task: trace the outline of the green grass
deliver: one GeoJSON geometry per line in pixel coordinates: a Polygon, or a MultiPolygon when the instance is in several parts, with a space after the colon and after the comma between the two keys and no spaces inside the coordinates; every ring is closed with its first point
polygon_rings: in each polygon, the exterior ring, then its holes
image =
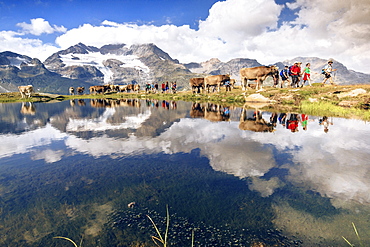
{"type": "Polygon", "coordinates": [[[326,101],[312,103],[307,101],[303,101],[301,104],[300,109],[303,112],[310,115],[321,116],[341,117],[344,118],[356,118],[361,119],[366,121],[370,120],[370,111],[357,108],[349,108],[341,107],[336,105],[331,102],[324,102],[326,101]]]}

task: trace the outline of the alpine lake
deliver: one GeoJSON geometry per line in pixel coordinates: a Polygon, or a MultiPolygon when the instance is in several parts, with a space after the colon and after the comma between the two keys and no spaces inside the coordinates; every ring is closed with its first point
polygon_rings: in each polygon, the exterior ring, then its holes
{"type": "Polygon", "coordinates": [[[370,123],[360,120],[307,115],[299,113],[262,111],[256,107],[229,107],[217,104],[176,101],[132,99],[76,99],[53,103],[0,103],[0,246],[72,246],[71,240],[78,246],[156,246],[158,235],[151,219],[163,237],[168,226],[166,246],[350,246],[344,239],[357,246],[370,246],[370,123]]]}

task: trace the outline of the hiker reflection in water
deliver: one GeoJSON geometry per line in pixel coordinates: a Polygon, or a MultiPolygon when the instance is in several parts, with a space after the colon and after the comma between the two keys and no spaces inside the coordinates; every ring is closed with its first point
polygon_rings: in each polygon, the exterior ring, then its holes
{"type": "Polygon", "coordinates": [[[292,113],[287,121],[287,126],[286,124],[287,129],[291,130],[291,132],[298,132],[299,115],[295,113],[292,113]]]}
{"type": "Polygon", "coordinates": [[[307,130],[308,119],[308,115],[304,114],[301,114],[301,123],[303,130],[307,131],[305,130],[307,130]]]}
{"type": "Polygon", "coordinates": [[[270,118],[270,122],[275,128],[277,124],[278,114],[277,113],[272,113],[271,117],[270,118]]]}
{"type": "Polygon", "coordinates": [[[260,111],[256,110],[257,111],[254,111],[252,120],[255,120],[263,118],[262,117],[262,113],[260,111]]]}
{"type": "Polygon", "coordinates": [[[333,125],[333,123],[331,120],[330,122],[327,116],[325,116],[321,119],[319,119],[319,124],[323,126],[324,126],[324,131],[326,134],[329,130],[328,127],[330,126],[328,125],[333,125]]]}
{"type": "Polygon", "coordinates": [[[278,118],[279,122],[279,124],[282,124],[280,125],[285,126],[286,122],[286,113],[280,113],[278,118]]]}

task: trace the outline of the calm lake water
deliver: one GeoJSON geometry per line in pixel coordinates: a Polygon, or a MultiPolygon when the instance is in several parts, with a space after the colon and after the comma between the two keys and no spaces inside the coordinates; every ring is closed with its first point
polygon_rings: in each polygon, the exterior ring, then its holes
{"type": "Polygon", "coordinates": [[[56,103],[28,103],[0,104],[0,242],[0,246],[73,246],[67,240],[53,238],[59,236],[70,238],[78,244],[83,239],[82,246],[154,246],[151,237],[156,235],[148,214],[164,233],[167,207],[170,217],[169,243],[173,246],[190,246],[193,233],[195,246],[250,246],[261,243],[271,246],[348,246],[341,236],[345,237],[352,243],[359,245],[352,223],[356,225],[364,246],[370,246],[370,124],[359,120],[304,115],[296,113],[280,113],[262,112],[255,108],[231,108],[219,105],[178,102],[131,100],[76,100],[56,103]],[[127,207],[134,201],[134,208],[127,207]]]}

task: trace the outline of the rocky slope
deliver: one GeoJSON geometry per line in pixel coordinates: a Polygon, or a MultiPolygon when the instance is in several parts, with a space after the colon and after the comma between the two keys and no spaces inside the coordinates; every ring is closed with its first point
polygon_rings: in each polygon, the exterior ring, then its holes
{"type": "Polygon", "coordinates": [[[180,80],[184,84],[193,74],[183,65],[173,59],[166,53],[153,44],[133,45],[129,47],[124,44],[106,45],[100,48],[92,47],[80,43],[65,50],[57,52],[45,60],[45,64],[48,69],[62,75],[67,78],[84,80],[91,83],[100,84],[124,84],[137,83],[142,84],[155,82],[159,82],[165,80],[180,80]]]}
{"type": "Polygon", "coordinates": [[[2,52],[0,55],[0,92],[7,92],[18,91],[17,86],[24,85],[33,85],[36,92],[49,92],[64,93],[68,92],[68,88],[71,86],[88,86],[88,84],[82,80],[72,80],[64,78],[57,73],[52,72],[46,68],[44,64],[40,60],[10,52],[2,52]]]}

